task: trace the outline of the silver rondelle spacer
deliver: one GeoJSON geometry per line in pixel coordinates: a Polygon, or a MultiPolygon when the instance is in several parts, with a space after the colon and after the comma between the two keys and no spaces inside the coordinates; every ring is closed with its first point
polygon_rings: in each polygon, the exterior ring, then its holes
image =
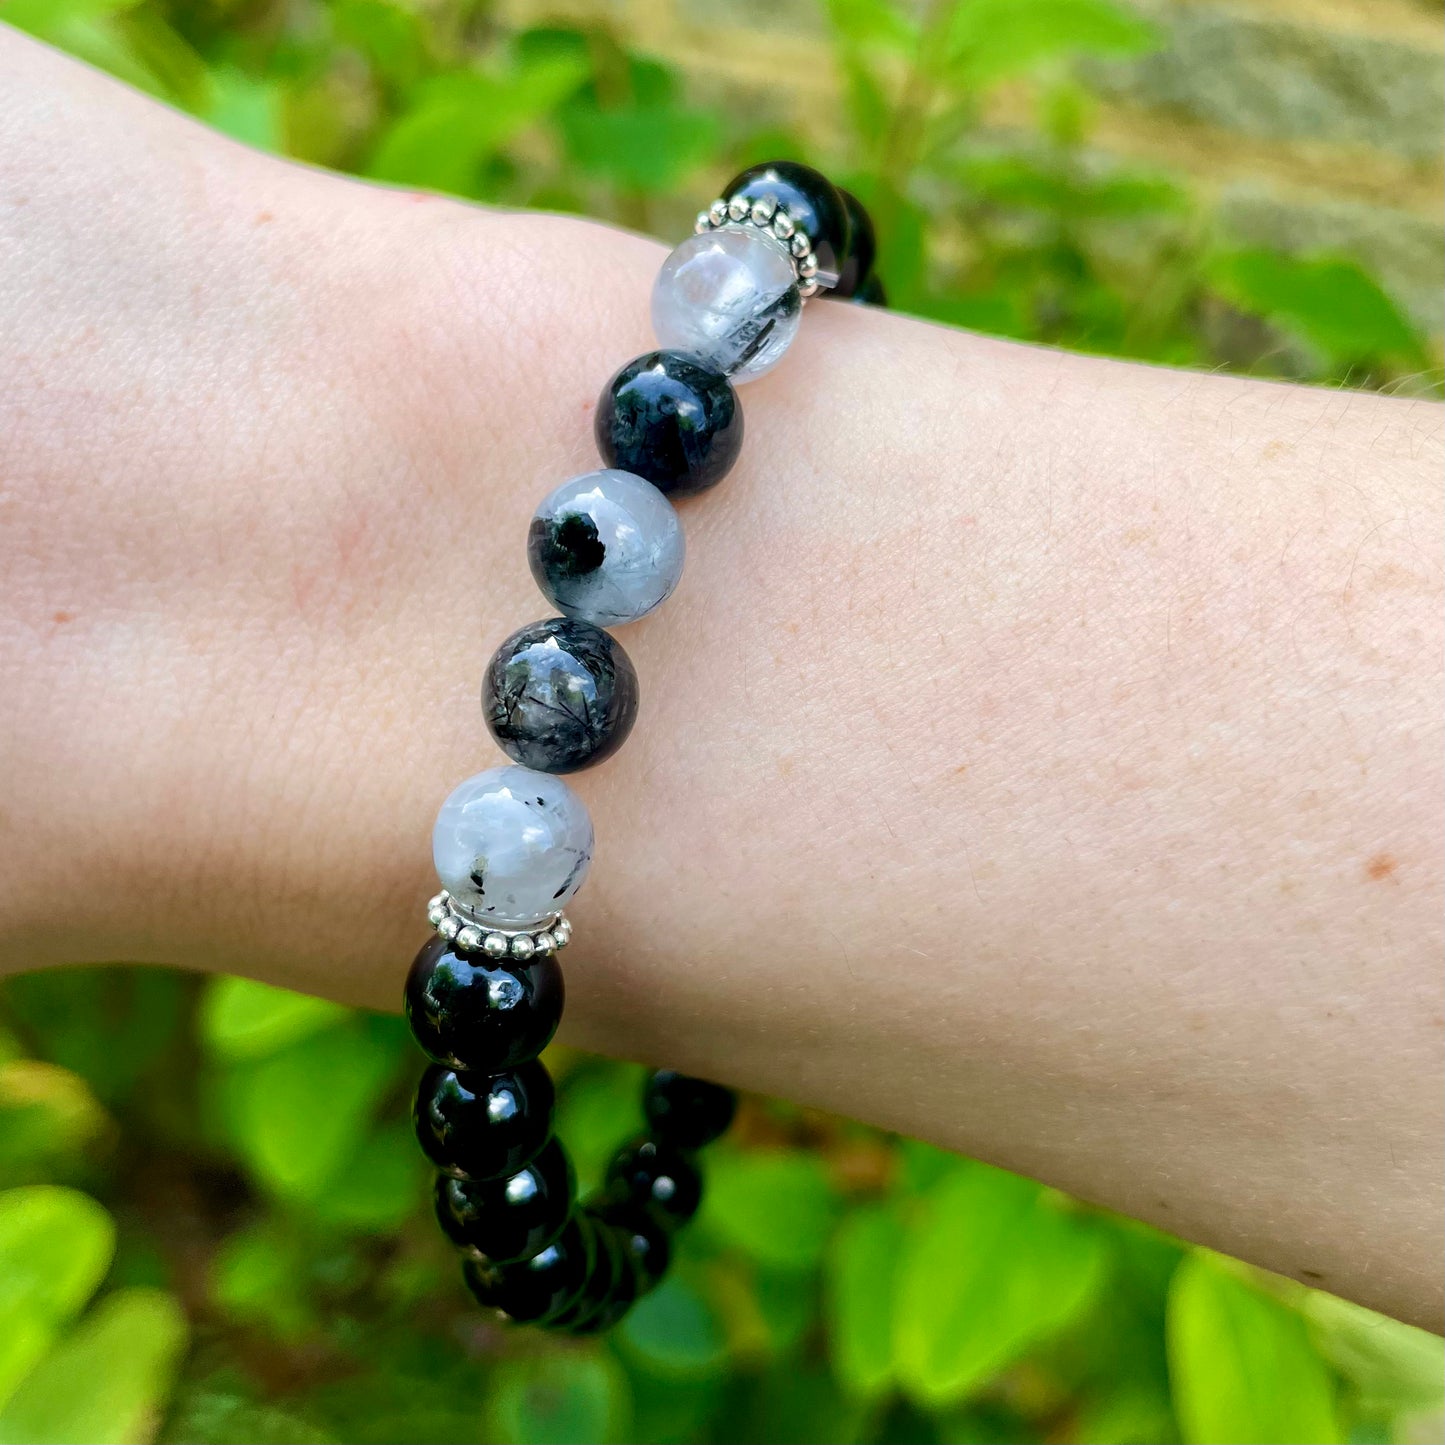
{"type": "Polygon", "coordinates": [[[571,937],[572,927],[564,915],[558,914],[531,927],[512,929],[491,927],[462,910],[444,893],[430,901],[427,912],[429,922],[441,937],[460,951],[482,953],[493,960],[510,959],[524,961],[540,955],[550,955],[565,946],[571,937]]]}

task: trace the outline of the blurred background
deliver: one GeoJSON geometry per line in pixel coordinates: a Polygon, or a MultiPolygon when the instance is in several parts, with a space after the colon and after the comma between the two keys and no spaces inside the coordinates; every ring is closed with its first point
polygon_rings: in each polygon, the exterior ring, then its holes
{"type": "MultiPolygon", "coordinates": [[[[0,1442],[957,1442],[1438,1442],[1444,1438],[1441,1340],[1102,1213],[1031,1182],[854,1124],[763,1099],[747,1099],[733,1136],[709,1155],[707,1202],[670,1278],[606,1341],[556,1342],[480,1319],[429,1216],[427,1178],[409,1131],[409,1096],[420,1064],[401,1023],[245,982],[121,967],[22,976],[0,991],[0,1442]]],[[[862,196],[880,222],[882,275],[898,308],[991,333],[1153,361],[1438,397],[1442,381],[1442,14],[1431,0],[451,0],[0,0],[0,16],[255,145],[381,180],[495,202],[571,210],[678,239],[729,173],[776,154],[813,162],[862,196]]],[[[553,1049],[562,1122],[585,1186],[637,1120],[640,1069],[553,1049]]]]}

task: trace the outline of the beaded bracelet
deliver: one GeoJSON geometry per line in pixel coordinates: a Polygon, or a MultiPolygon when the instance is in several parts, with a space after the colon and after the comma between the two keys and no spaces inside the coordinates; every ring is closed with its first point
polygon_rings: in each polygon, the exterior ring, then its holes
{"type": "Polygon", "coordinates": [[[666,1070],[650,1075],[642,1099],[647,1128],[613,1156],[600,1194],[578,1205],[571,1162],[552,1132],[555,1088],[539,1056],[558,1027],[565,995],[558,955],[572,935],[564,910],[583,883],[593,851],[593,828],[582,800],[555,775],[594,765],[619,748],[633,725],[638,703],[637,675],[625,651],[604,629],[637,620],[664,602],[679,581],[684,555],[683,533],[670,500],[715,486],[737,460],[744,420],[732,385],[774,367],[797,332],[804,299],[820,293],[881,304],[871,222],[856,200],[804,165],[778,161],[746,169],[697,220],[696,233],[669,255],[653,288],[651,320],[662,348],[627,363],[606,386],[595,417],[596,441],[607,467],[567,481],[543,500],[528,529],[528,563],[541,590],[562,615],[522,628],[503,643],[486,670],[481,700],[489,730],[513,763],[479,773],[446,798],[435,825],[432,856],[443,887],[427,908],[436,935],[420,950],[407,979],[404,1007],[415,1039],[431,1060],[416,1095],[415,1124],[422,1148],[438,1168],[434,1204],[441,1227],[464,1254],[463,1277],[478,1301],[512,1319],[582,1335],[607,1328],[660,1279],[669,1262],[671,1233],[694,1215],[703,1190],[694,1152],[726,1131],[737,1103],[730,1090],[666,1070]]]}

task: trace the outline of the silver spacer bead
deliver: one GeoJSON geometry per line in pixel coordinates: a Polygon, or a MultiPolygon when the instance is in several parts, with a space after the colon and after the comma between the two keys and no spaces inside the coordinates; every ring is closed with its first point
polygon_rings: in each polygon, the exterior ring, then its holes
{"type": "Polygon", "coordinates": [[[530,959],[536,951],[536,946],[532,935],[522,933],[511,938],[510,945],[510,956],[519,960],[530,959]]]}
{"type": "Polygon", "coordinates": [[[789,216],[784,212],[780,212],[773,218],[771,229],[778,239],[785,241],[790,240],[795,230],[794,224],[789,216]]]}
{"type": "Polygon", "coordinates": [[[818,263],[815,255],[811,251],[799,259],[797,269],[799,276],[805,280],[811,280],[817,275],[818,263]]]}
{"type": "Polygon", "coordinates": [[[723,199],[716,199],[709,208],[708,215],[712,226],[720,226],[726,223],[729,217],[729,207],[727,201],[723,199]]]}
{"type": "Polygon", "coordinates": [[[457,938],[463,926],[461,920],[452,914],[448,913],[437,927],[438,934],[445,940],[453,943],[457,938]]]}
{"type": "Polygon", "coordinates": [[[572,926],[570,922],[565,916],[561,916],[551,927],[550,931],[556,941],[556,946],[560,948],[565,947],[570,942],[572,934],[572,926]]]}
{"type": "Polygon", "coordinates": [[[461,951],[482,953],[494,960],[509,958],[524,961],[539,955],[548,955],[564,947],[571,937],[572,926],[562,913],[528,928],[508,929],[490,926],[461,909],[448,895],[442,894],[430,901],[427,911],[428,920],[438,935],[461,951]]]}
{"type": "Polygon", "coordinates": [[[556,951],[557,943],[555,936],[551,931],[544,930],[534,935],[534,942],[537,953],[545,955],[556,951]]]}
{"type": "Polygon", "coordinates": [[[500,958],[507,955],[509,948],[509,941],[505,935],[498,933],[488,933],[483,942],[482,949],[489,957],[500,958]]]}
{"type": "Polygon", "coordinates": [[[438,905],[434,903],[427,910],[428,920],[434,928],[441,924],[448,915],[448,911],[445,905],[438,905]]]}
{"type": "Polygon", "coordinates": [[[708,212],[704,211],[698,213],[695,222],[695,233],[701,234],[706,232],[712,228],[711,218],[708,212]]]}
{"type": "Polygon", "coordinates": [[[773,218],[777,210],[777,200],[771,196],[763,196],[754,202],[751,208],[750,216],[754,225],[761,227],[767,227],[773,218]]]}
{"type": "Polygon", "coordinates": [[[727,203],[727,212],[728,218],[734,221],[744,221],[750,214],[750,203],[741,196],[735,196],[727,203]]]}
{"type": "Polygon", "coordinates": [[[815,295],[822,289],[819,283],[814,279],[809,279],[801,284],[799,288],[800,294],[804,299],[810,298],[815,295]]]}
{"type": "Polygon", "coordinates": [[[811,250],[811,243],[806,234],[799,232],[791,238],[790,249],[794,257],[800,258],[808,254],[811,250]]]}
{"type": "Polygon", "coordinates": [[[472,923],[462,927],[457,934],[455,941],[458,948],[464,951],[475,951],[481,947],[484,935],[482,929],[472,923]]]}

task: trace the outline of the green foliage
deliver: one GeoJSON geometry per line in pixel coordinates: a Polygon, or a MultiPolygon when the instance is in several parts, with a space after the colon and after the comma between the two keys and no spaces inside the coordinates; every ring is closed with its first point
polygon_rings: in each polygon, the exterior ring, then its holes
{"type": "MultiPolygon", "coordinates": [[[[249,982],[120,969],[49,972],[12,980],[0,995],[0,1439],[206,1442],[469,1441],[1289,1442],[1440,1437],[1442,1342],[1323,1294],[1285,1285],[943,1151],[775,1104],[748,1101],[733,1140],[711,1154],[707,1202],[669,1277],[607,1341],[563,1343],[496,1330],[470,1307],[429,1214],[426,1176],[409,1133],[409,1091],[419,1063],[401,1025],[249,982]]],[[[1102,162],[1090,147],[1095,103],[1075,63],[1080,57],[1127,58],[1161,42],[1149,22],[1119,0],[827,0],[841,113],[817,116],[826,148],[759,122],[635,47],[599,4],[586,21],[517,31],[483,0],[0,0],[0,17],[64,46],[250,143],[391,182],[505,204],[569,209],[674,236],[729,171],[764,154],[798,154],[839,175],[879,217],[883,274],[895,303],[918,314],[1011,337],[1157,361],[1394,388],[1439,359],[1415,326],[1354,259],[1245,249],[1178,178],[1102,162]],[[1002,85],[1023,122],[1004,128],[985,119],[1002,85]]],[[[560,1117],[585,1189],[638,1120],[639,1069],[556,1051],[560,1117]]]]}

